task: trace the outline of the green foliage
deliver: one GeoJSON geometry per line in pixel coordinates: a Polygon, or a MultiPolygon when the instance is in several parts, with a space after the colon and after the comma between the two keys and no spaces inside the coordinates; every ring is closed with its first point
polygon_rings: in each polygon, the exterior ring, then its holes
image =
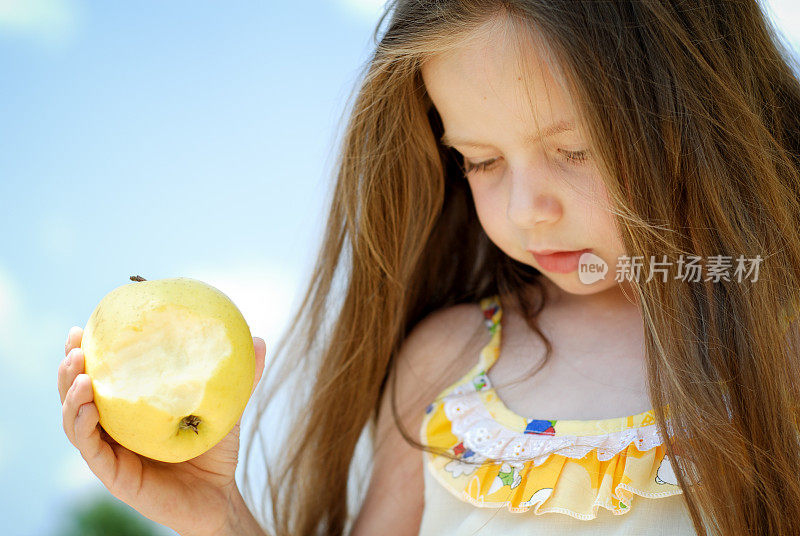
{"type": "Polygon", "coordinates": [[[73,508],[62,527],[57,533],[57,536],[162,536],[165,532],[159,532],[154,528],[155,524],[124,503],[111,496],[104,496],[90,502],[73,508]]]}

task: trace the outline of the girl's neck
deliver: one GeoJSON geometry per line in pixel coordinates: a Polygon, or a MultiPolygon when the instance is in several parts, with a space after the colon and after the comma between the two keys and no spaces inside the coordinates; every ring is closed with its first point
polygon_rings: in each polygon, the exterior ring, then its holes
{"type": "Polygon", "coordinates": [[[608,289],[589,294],[575,294],[565,291],[544,275],[540,275],[540,280],[545,290],[548,306],[565,310],[582,310],[586,312],[610,312],[615,311],[629,313],[634,309],[638,309],[637,304],[636,294],[631,283],[627,281],[617,284],[608,289]]]}

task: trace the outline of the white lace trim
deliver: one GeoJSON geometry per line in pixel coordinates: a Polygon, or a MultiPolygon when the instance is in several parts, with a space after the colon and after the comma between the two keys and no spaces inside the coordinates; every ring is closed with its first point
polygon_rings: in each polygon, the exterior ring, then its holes
{"type": "MultiPolygon", "coordinates": [[[[598,460],[607,461],[625,449],[633,442],[640,451],[645,451],[664,443],[655,424],[640,426],[606,434],[581,436],[557,436],[521,433],[510,429],[495,420],[491,415],[470,381],[456,388],[443,398],[443,408],[446,416],[451,423],[451,432],[461,439],[464,446],[485,459],[500,459],[524,461],[533,460],[534,467],[540,465],[553,453],[572,458],[581,458],[596,448],[598,460]]],[[[672,427],[667,419],[668,434],[672,436],[672,427]]]]}

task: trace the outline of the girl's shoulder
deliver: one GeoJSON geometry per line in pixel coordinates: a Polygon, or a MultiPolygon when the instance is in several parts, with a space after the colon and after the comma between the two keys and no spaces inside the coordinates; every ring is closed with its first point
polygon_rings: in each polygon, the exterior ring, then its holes
{"type": "Polygon", "coordinates": [[[464,309],[463,321],[475,319],[488,334],[489,342],[482,345],[463,366],[469,369],[446,385],[426,408],[419,430],[421,443],[447,451],[454,459],[428,452],[422,453],[427,469],[444,488],[459,498],[480,507],[506,506],[510,512],[525,512],[534,507],[534,514],[553,512],[566,514],[579,519],[594,519],[600,506],[619,515],[631,509],[634,496],[657,498],[681,493],[657,428],[652,411],[612,419],[559,421],[524,418],[509,411],[498,398],[486,372],[497,359],[500,349],[502,309],[500,295],[494,295],[478,301],[480,315],[476,316],[473,309],[464,309]]]}
{"type": "Polygon", "coordinates": [[[390,379],[378,414],[386,416],[378,419],[378,435],[387,435],[395,426],[391,413],[382,406],[388,408],[390,397],[395,396],[405,429],[417,430],[424,415],[424,409],[432,399],[468,371],[472,364],[472,356],[485,342],[485,335],[481,332],[483,313],[478,303],[462,303],[436,310],[428,314],[413,327],[401,344],[391,374],[396,377],[390,379]]]}
{"type": "Polygon", "coordinates": [[[464,375],[474,364],[474,356],[487,343],[483,321],[484,315],[481,305],[477,303],[463,303],[442,308],[427,315],[414,327],[403,342],[398,357],[398,378],[403,378],[414,383],[416,393],[423,393],[425,405],[445,388],[464,375]]]}

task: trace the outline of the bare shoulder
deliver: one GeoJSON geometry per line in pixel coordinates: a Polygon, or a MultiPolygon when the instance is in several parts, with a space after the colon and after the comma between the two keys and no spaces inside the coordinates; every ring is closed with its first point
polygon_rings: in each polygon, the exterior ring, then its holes
{"type": "Polygon", "coordinates": [[[357,517],[351,535],[356,536],[384,533],[387,527],[392,527],[392,534],[398,536],[418,534],[424,508],[423,451],[410,444],[400,431],[391,405],[394,400],[400,425],[413,440],[419,442],[418,432],[427,406],[437,394],[466,372],[477,361],[477,354],[470,356],[469,346],[481,344],[482,337],[476,337],[476,330],[482,326],[482,312],[478,304],[461,304],[435,311],[428,315],[413,328],[402,344],[378,411],[372,473],[365,500],[357,517]]]}
{"type": "Polygon", "coordinates": [[[483,314],[478,303],[464,303],[437,310],[424,317],[410,332],[401,345],[379,412],[377,432],[379,437],[396,424],[389,421],[392,416],[389,406],[389,400],[394,394],[401,423],[412,433],[416,433],[420,427],[426,406],[443,390],[464,375],[477,361],[480,348],[488,342],[490,335],[483,322],[483,314]]]}
{"type": "Polygon", "coordinates": [[[404,342],[398,355],[398,379],[402,376],[408,376],[427,383],[432,382],[443,389],[471,367],[477,360],[477,350],[488,342],[489,335],[483,324],[483,314],[478,304],[464,303],[437,310],[427,316],[413,328],[404,342]],[[446,372],[449,368],[453,369],[450,373],[446,372]]]}

